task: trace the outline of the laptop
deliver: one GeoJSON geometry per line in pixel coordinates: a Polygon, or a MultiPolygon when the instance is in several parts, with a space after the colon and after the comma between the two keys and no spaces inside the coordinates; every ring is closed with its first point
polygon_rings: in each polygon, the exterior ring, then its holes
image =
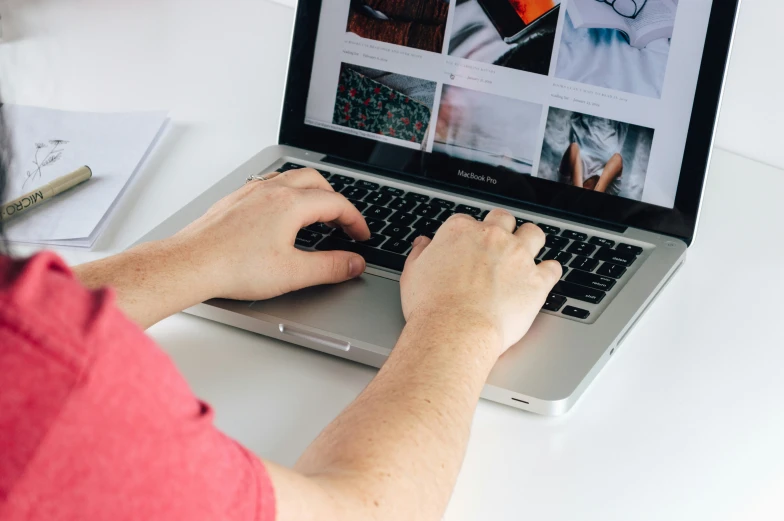
{"type": "MultiPolygon", "coordinates": [[[[341,249],[361,253],[369,264],[363,277],[337,286],[311,288],[268,301],[251,302],[212,300],[187,310],[194,315],[378,368],[389,356],[404,325],[398,283],[412,241],[419,235],[434,236],[443,222],[456,212],[482,219],[492,208],[506,208],[521,224],[533,221],[548,235],[538,260],[559,260],[564,272],[527,335],[501,358],[488,378],[482,398],[543,415],[561,415],[569,410],[621,346],[632,327],[681,266],[695,237],[739,0],[650,0],[646,2],[577,0],[562,3],[535,0],[550,30],[536,29],[541,38],[522,38],[510,44],[487,13],[488,2],[473,0],[349,1],[299,0],[277,145],[265,149],[150,232],[141,242],[169,237],[199,217],[215,202],[240,187],[250,175],[308,167],[316,169],[363,213],[373,234],[368,242],[356,242],[342,232],[317,223],[300,231],[295,245],[309,251],[341,249]],[[650,43],[639,45],[644,30],[650,43]]],[[[514,11],[527,2],[509,0],[514,11]]]]}

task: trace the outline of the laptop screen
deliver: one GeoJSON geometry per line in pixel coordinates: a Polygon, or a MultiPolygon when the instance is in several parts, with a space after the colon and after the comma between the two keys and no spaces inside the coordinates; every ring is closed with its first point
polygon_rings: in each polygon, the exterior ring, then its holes
{"type": "Polygon", "coordinates": [[[448,182],[514,198],[523,178],[534,178],[673,209],[712,7],[712,0],[391,0],[332,0],[322,3],[304,124],[421,152],[438,167],[429,175],[448,182]]]}

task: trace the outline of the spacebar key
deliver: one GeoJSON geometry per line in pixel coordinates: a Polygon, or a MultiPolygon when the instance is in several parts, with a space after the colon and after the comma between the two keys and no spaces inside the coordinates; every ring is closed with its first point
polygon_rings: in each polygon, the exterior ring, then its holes
{"type": "Polygon", "coordinates": [[[602,291],[586,287],[566,281],[559,281],[552,290],[553,293],[585,302],[596,304],[600,303],[604,298],[606,293],[602,291]]]}
{"type": "Polygon", "coordinates": [[[340,250],[353,252],[361,255],[367,263],[402,272],[407,258],[403,255],[397,254],[377,249],[358,242],[343,241],[334,237],[328,237],[316,246],[316,250],[329,251],[340,250]]]}

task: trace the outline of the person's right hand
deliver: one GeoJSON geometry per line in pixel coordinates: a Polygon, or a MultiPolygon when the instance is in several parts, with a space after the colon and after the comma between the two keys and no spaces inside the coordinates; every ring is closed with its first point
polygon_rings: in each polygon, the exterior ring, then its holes
{"type": "Polygon", "coordinates": [[[425,237],[418,238],[408,258],[401,280],[403,312],[407,320],[425,317],[426,320],[453,321],[455,327],[479,329],[478,333],[491,335],[498,340],[498,356],[520,340],[527,332],[544,303],[549,292],[562,275],[562,268],[557,261],[546,261],[536,266],[534,259],[545,243],[545,235],[539,227],[527,222],[515,232],[516,220],[511,214],[503,210],[492,210],[482,223],[466,215],[455,214],[442,225],[432,241],[425,237]]]}

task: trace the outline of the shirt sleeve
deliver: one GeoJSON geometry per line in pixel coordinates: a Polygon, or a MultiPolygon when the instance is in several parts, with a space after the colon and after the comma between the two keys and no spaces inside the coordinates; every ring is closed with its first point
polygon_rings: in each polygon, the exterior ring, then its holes
{"type": "Polygon", "coordinates": [[[273,521],[275,514],[274,490],[261,460],[215,428],[213,410],[194,396],[170,359],[115,307],[112,291],[89,292],[82,288],[59,259],[44,253],[21,265],[0,264],[0,433],[0,453],[15,455],[10,465],[0,465],[0,517],[11,519],[55,519],[172,520],[176,519],[273,521]]]}

